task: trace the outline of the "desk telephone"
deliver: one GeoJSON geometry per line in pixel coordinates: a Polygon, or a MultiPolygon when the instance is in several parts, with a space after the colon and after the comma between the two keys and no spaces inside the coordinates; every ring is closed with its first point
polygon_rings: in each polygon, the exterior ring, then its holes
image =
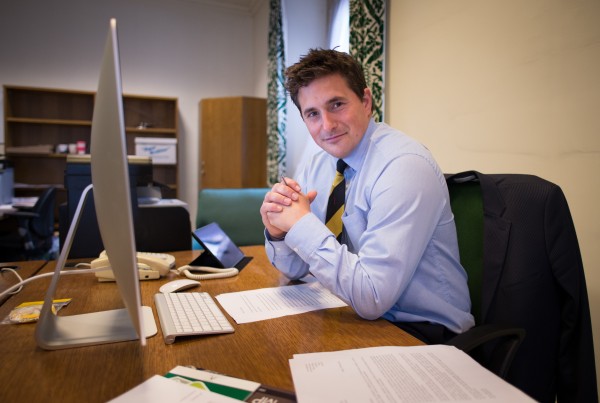
{"type": "MultiPolygon", "coordinates": [[[[162,276],[166,276],[170,270],[175,268],[175,259],[173,255],[162,253],[138,252],[136,254],[140,280],[145,280],[158,279],[162,276]]],[[[217,268],[202,266],[192,266],[186,265],[177,269],[177,274],[182,274],[191,279],[198,280],[202,280],[231,277],[236,275],[240,272],[235,268],[217,268]],[[204,274],[193,274],[194,271],[204,272],[204,274]]],[[[100,282],[109,282],[116,281],[107,256],[106,251],[102,251],[99,257],[91,262],[91,268],[107,268],[105,270],[94,273],[100,282]]]]}
{"type": "MultiPolygon", "coordinates": [[[[168,274],[170,270],[175,267],[175,259],[172,255],[161,253],[138,252],[136,254],[140,280],[144,280],[157,279],[168,274]]],[[[95,274],[99,281],[102,282],[115,281],[106,252],[104,250],[98,258],[91,262],[91,269],[106,267],[106,270],[97,272],[95,274]]]]}

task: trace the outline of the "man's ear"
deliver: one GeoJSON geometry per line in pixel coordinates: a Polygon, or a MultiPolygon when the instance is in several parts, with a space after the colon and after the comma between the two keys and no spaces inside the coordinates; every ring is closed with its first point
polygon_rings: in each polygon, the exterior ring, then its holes
{"type": "Polygon", "coordinates": [[[370,89],[365,87],[362,101],[365,108],[368,112],[370,115],[372,112],[372,101],[373,103],[372,97],[372,93],[370,89]]]}

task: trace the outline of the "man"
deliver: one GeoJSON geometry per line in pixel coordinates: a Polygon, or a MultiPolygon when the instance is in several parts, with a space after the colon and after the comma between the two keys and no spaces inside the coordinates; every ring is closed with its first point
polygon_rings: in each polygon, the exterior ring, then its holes
{"type": "Polygon", "coordinates": [[[289,278],[298,279],[310,273],[324,286],[347,303],[364,319],[383,317],[428,343],[441,343],[473,326],[466,274],[459,261],[456,231],[443,173],[427,149],[404,134],[372,119],[372,95],[366,84],[361,66],[349,55],[333,50],[314,49],[286,70],[286,86],[313,139],[321,149],[309,162],[296,180],[285,178],[267,193],[260,210],[266,230],[266,251],[273,265],[289,278]],[[339,238],[325,225],[327,205],[339,158],[348,166],[343,171],[345,186],[345,204],[342,217],[343,231],[339,238]]]}

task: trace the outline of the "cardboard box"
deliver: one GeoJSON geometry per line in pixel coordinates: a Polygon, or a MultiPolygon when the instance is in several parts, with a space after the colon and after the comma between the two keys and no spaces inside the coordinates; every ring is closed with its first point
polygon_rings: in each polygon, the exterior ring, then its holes
{"type": "Polygon", "coordinates": [[[135,139],[135,149],[136,155],[146,156],[150,156],[153,164],[177,164],[177,139],[169,138],[159,138],[137,137],[135,139]]]}

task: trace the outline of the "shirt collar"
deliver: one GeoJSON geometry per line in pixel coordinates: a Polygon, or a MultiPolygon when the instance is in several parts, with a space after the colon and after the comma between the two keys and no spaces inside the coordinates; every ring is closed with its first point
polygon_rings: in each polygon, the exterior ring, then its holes
{"type": "Polygon", "coordinates": [[[371,119],[364,135],[360,142],[350,154],[343,159],[348,165],[351,168],[355,171],[358,171],[362,165],[366,156],[372,136],[374,132],[377,128],[377,123],[372,119],[371,119]]]}

